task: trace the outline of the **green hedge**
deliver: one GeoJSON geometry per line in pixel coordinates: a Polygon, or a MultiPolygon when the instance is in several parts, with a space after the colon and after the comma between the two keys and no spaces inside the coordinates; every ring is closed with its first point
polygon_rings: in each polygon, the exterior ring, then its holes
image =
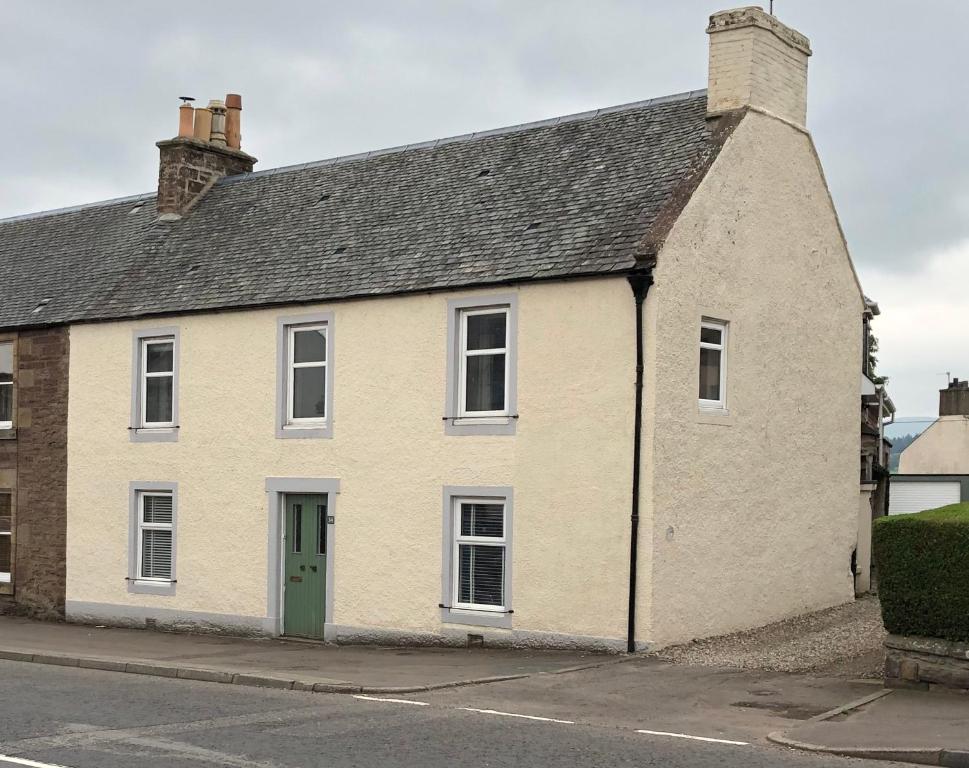
{"type": "Polygon", "coordinates": [[[873,555],[878,574],[878,588],[884,624],[888,631],[895,634],[933,637],[969,642],[969,503],[961,503],[919,513],[877,519],[873,528],[873,555]]]}

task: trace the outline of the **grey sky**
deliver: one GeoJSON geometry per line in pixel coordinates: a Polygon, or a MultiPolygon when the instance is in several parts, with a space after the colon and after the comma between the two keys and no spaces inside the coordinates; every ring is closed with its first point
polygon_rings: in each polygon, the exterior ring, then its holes
{"type": "MultiPolygon", "coordinates": [[[[231,91],[243,93],[243,146],[267,168],[504,125],[706,87],[706,16],[732,4],[707,0],[419,0],[358,0],[354,2],[143,2],[4,0],[0,42],[0,78],[5,118],[0,124],[3,153],[0,217],[152,190],[158,173],[155,141],[175,135],[179,95],[193,95],[203,102],[231,91]]],[[[892,378],[891,392],[904,415],[932,415],[945,370],[969,378],[969,346],[961,336],[969,308],[969,102],[964,97],[963,34],[969,23],[969,4],[962,0],[935,0],[915,6],[899,0],[776,0],[776,15],[811,38],[815,54],[811,60],[809,119],[864,288],[884,310],[875,327],[882,343],[881,371],[892,378]]]]}

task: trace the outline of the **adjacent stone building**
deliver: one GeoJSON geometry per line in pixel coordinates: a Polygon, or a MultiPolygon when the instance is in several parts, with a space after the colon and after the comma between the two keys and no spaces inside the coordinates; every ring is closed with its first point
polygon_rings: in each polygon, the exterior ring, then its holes
{"type": "Polygon", "coordinates": [[[0,332],[0,608],[43,617],[63,616],[65,598],[67,433],[69,333],[66,325],[15,332],[0,332]]]}

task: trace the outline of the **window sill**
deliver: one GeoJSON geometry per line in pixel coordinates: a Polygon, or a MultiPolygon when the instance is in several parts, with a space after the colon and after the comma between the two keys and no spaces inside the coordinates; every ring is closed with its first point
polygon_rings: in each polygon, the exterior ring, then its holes
{"type": "Polygon", "coordinates": [[[145,580],[128,578],[127,582],[128,592],[135,594],[150,594],[168,596],[173,596],[176,592],[176,581],[145,580]]]}
{"type": "Polygon", "coordinates": [[[457,608],[451,608],[441,607],[441,619],[442,623],[511,629],[512,625],[512,614],[507,612],[476,610],[468,610],[457,608]]]}
{"type": "Polygon", "coordinates": [[[444,417],[446,435],[512,435],[516,434],[517,416],[488,416],[486,417],[444,417]]]}
{"type": "Polygon", "coordinates": [[[17,428],[10,426],[12,427],[4,427],[0,428],[0,440],[15,440],[17,437],[17,428]]]}
{"type": "Polygon", "coordinates": [[[177,442],[178,438],[179,426],[173,426],[171,427],[137,427],[129,428],[130,442],[177,442]]]}
{"type": "Polygon", "coordinates": [[[289,424],[281,425],[277,424],[276,433],[276,439],[328,439],[333,437],[333,427],[331,422],[317,422],[319,423],[301,424],[289,424]]]}
{"type": "Polygon", "coordinates": [[[734,422],[734,418],[731,414],[728,409],[720,407],[705,407],[700,405],[697,416],[697,423],[725,426],[731,426],[734,422]]]}

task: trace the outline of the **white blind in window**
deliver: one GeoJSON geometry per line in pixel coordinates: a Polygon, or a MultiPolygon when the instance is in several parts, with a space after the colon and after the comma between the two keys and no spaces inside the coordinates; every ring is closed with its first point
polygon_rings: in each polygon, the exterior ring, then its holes
{"type": "Polygon", "coordinates": [[[505,559],[504,505],[499,503],[460,502],[458,511],[457,552],[457,603],[471,606],[484,606],[500,608],[504,605],[505,559]]]}
{"type": "Polygon", "coordinates": [[[173,521],[173,500],[171,495],[144,495],[144,518],[143,522],[149,524],[166,524],[171,525],[173,521]]]}
{"type": "Polygon", "coordinates": [[[146,493],[142,495],[141,524],[141,559],[140,578],[167,580],[172,579],[173,545],[173,496],[169,494],[150,494],[146,493]]]}
{"type": "Polygon", "coordinates": [[[172,530],[144,529],[143,535],[142,578],[171,579],[172,573],[172,530]]]}

